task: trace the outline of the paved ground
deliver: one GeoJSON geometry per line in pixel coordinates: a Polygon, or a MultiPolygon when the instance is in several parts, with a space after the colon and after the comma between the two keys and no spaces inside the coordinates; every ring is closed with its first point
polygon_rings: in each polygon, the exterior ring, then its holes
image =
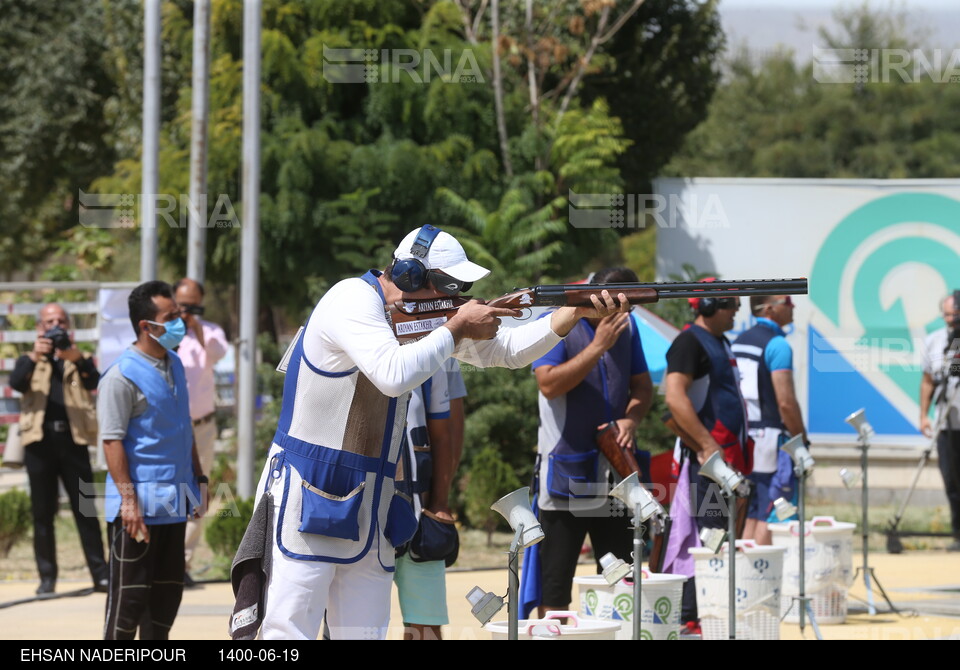
{"type": "MultiPolygon", "coordinates": [[[[821,626],[823,637],[827,639],[880,640],[960,639],[960,555],[941,552],[907,552],[899,555],[873,554],[870,559],[877,577],[897,606],[905,611],[903,616],[888,612],[878,592],[875,597],[880,613],[871,617],[857,599],[866,597],[862,577],[850,588],[850,613],[845,624],[821,626]]],[[[59,597],[4,606],[12,601],[32,599],[36,583],[32,582],[0,582],[0,639],[91,640],[100,639],[106,596],[93,593],[71,597],[59,597]]],[[[232,593],[229,584],[217,583],[186,591],[171,637],[177,639],[227,640],[227,619],[232,609],[232,593]]],[[[489,639],[489,634],[483,630],[472,616],[465,595],[474,585],[500,593],[505,593],[507,581],[505,569],[448,573],[447,593],[452,624],[444,629],[446,639],[489,639]]],[[[813,632],[808,624],[802,637],[798,625],[782,623],[780,629],[781,639],[813,639],[813,632]]],[[[59,582],[58,588],[62,594],[74,589],[79,591],[89,586],[81,582],[59,582]]],[[[394,620],[388,638],[400,639],[401,631],[399,621],[394,620]]],[[[577,574],[591,574],[590,566],[581,566],[577,574]]],[[[498,618],[507,618],[505,609],[498,618]]],[[[394,601],[394,612],[400,612],[394,601]]]]}

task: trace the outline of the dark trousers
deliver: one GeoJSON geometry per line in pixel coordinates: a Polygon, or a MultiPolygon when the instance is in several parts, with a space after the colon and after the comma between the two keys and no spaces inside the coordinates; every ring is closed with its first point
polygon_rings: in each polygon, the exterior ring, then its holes
{"type": "Polygon", "coordinates": [[[939,433],[937,441],[938,460],[951,513],[951,529],[955,538],[960,540],[960,430],[944,430],[939,433]]]}
{"type": "Polygon", "coordinates": [[[59,487],[58,480],[62,480],[76,523],[88,567],[95,583],[107,577],[108,572],[105,560],[101,527],[93,503],[92,474],[87,447],[75,445],[69,433],[58,433],[46,437],[40,442],[25,446],[24,461],[29,477],[34,531],[34,550],[38,571],[42,579],[56,580],[58,574],[54,523],[58,510],[59,487]],[[81,486],[83,490],[85,504],[81,505],[81,486]]]}
{"type": "MultiPolygon", "coordinates": [[[[699,475],[700,466],[696,456],[688,453],[691,500],[691,506],[697,522],[698,532],[705,528],[715,528],[726,529],[728,525],[728,507],[718,484],[704,477],[699,475]]],[[[681,608],[681,621],[698,621],[695,578],[691,577],[684,583],[683,588],[681,608]]]]}
{"type": "Polygon", "coordinates": [[[110,575],[106,610],[104,640],[134,639],[139,626],[141,640],[167,640],[180,605],[183,591],[185,522],[149,526],[149,542],[137,542],[126,532],[119,519],[107,525],[110,548],[110,575]]]}
{"type": "Polygon", "coordinates": [[[566,511],[539,510],[539,516],[544,533],[541,548],[542,602],[543,606],[565,608],[571,603],[572,584],[581,547],[588,532],[599,572],[599,558],[609,552],[629,563],[632,550],[632,535],[628,514],[620,508],[620,514],[610,513],[611,505],[606,505],[599,510],[577,514],[566,511]]]}

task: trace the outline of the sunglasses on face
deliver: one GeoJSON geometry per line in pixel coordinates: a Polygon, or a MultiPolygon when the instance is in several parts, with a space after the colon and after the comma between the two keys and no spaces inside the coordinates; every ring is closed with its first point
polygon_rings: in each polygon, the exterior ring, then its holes
{"type": "Polygon", "coordinates": [[[446,295],[452,296],[469,291],[472,286],[472,282],[462,282],[449,275],[436,271],[430,270],[427,275],[430,285],[436,290],[446,295]]]}
{"type": "Polygon", "coordinates": [[[717,300],[718,309],[727,309],[725,310],[735,309],[739,308],[739,302],[738,298],[721,298],[717,300]]]}

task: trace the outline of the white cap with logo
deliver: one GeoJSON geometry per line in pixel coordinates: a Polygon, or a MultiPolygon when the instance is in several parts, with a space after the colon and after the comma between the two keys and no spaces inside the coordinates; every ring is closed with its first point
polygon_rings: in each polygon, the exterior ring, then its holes
{"type": "Polygon", "coordinates": [[[462,245],[449,233],[440,231],[430,245],[426,257],[418,257],[412,251],[422,228],[417,228],[409,233],[399,244],[394,253],[394,259],[401,260],[418,258],[427,270],[436,269],[462,282],[475,282],[490,274],[490,270],[468,260],[462,245]]]}

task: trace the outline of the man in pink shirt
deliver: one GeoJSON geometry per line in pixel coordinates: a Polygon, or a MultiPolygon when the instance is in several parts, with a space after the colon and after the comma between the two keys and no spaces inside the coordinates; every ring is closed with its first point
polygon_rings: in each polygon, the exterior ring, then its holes
{"type": "MultiPolygon", "coordinates": [[[[215,415],[216,388],[213,366],[226,355],[228,346],[224,331],[220,326],[202,319],[204,291],[202,284],[185,277],[174,285],[175,299],[182,311],[187,332],[177,351],[184,367],[188,389],[190,413],[196,445],[203,473],[211,473],[217,429],[215,415]]],[[[202,533],[202,519],[194,519],[187,522],[185,541],[185,569],[184,582],[187,587],[193,586],[193,581],[189,574],[192,556],[202,533]]]]}

